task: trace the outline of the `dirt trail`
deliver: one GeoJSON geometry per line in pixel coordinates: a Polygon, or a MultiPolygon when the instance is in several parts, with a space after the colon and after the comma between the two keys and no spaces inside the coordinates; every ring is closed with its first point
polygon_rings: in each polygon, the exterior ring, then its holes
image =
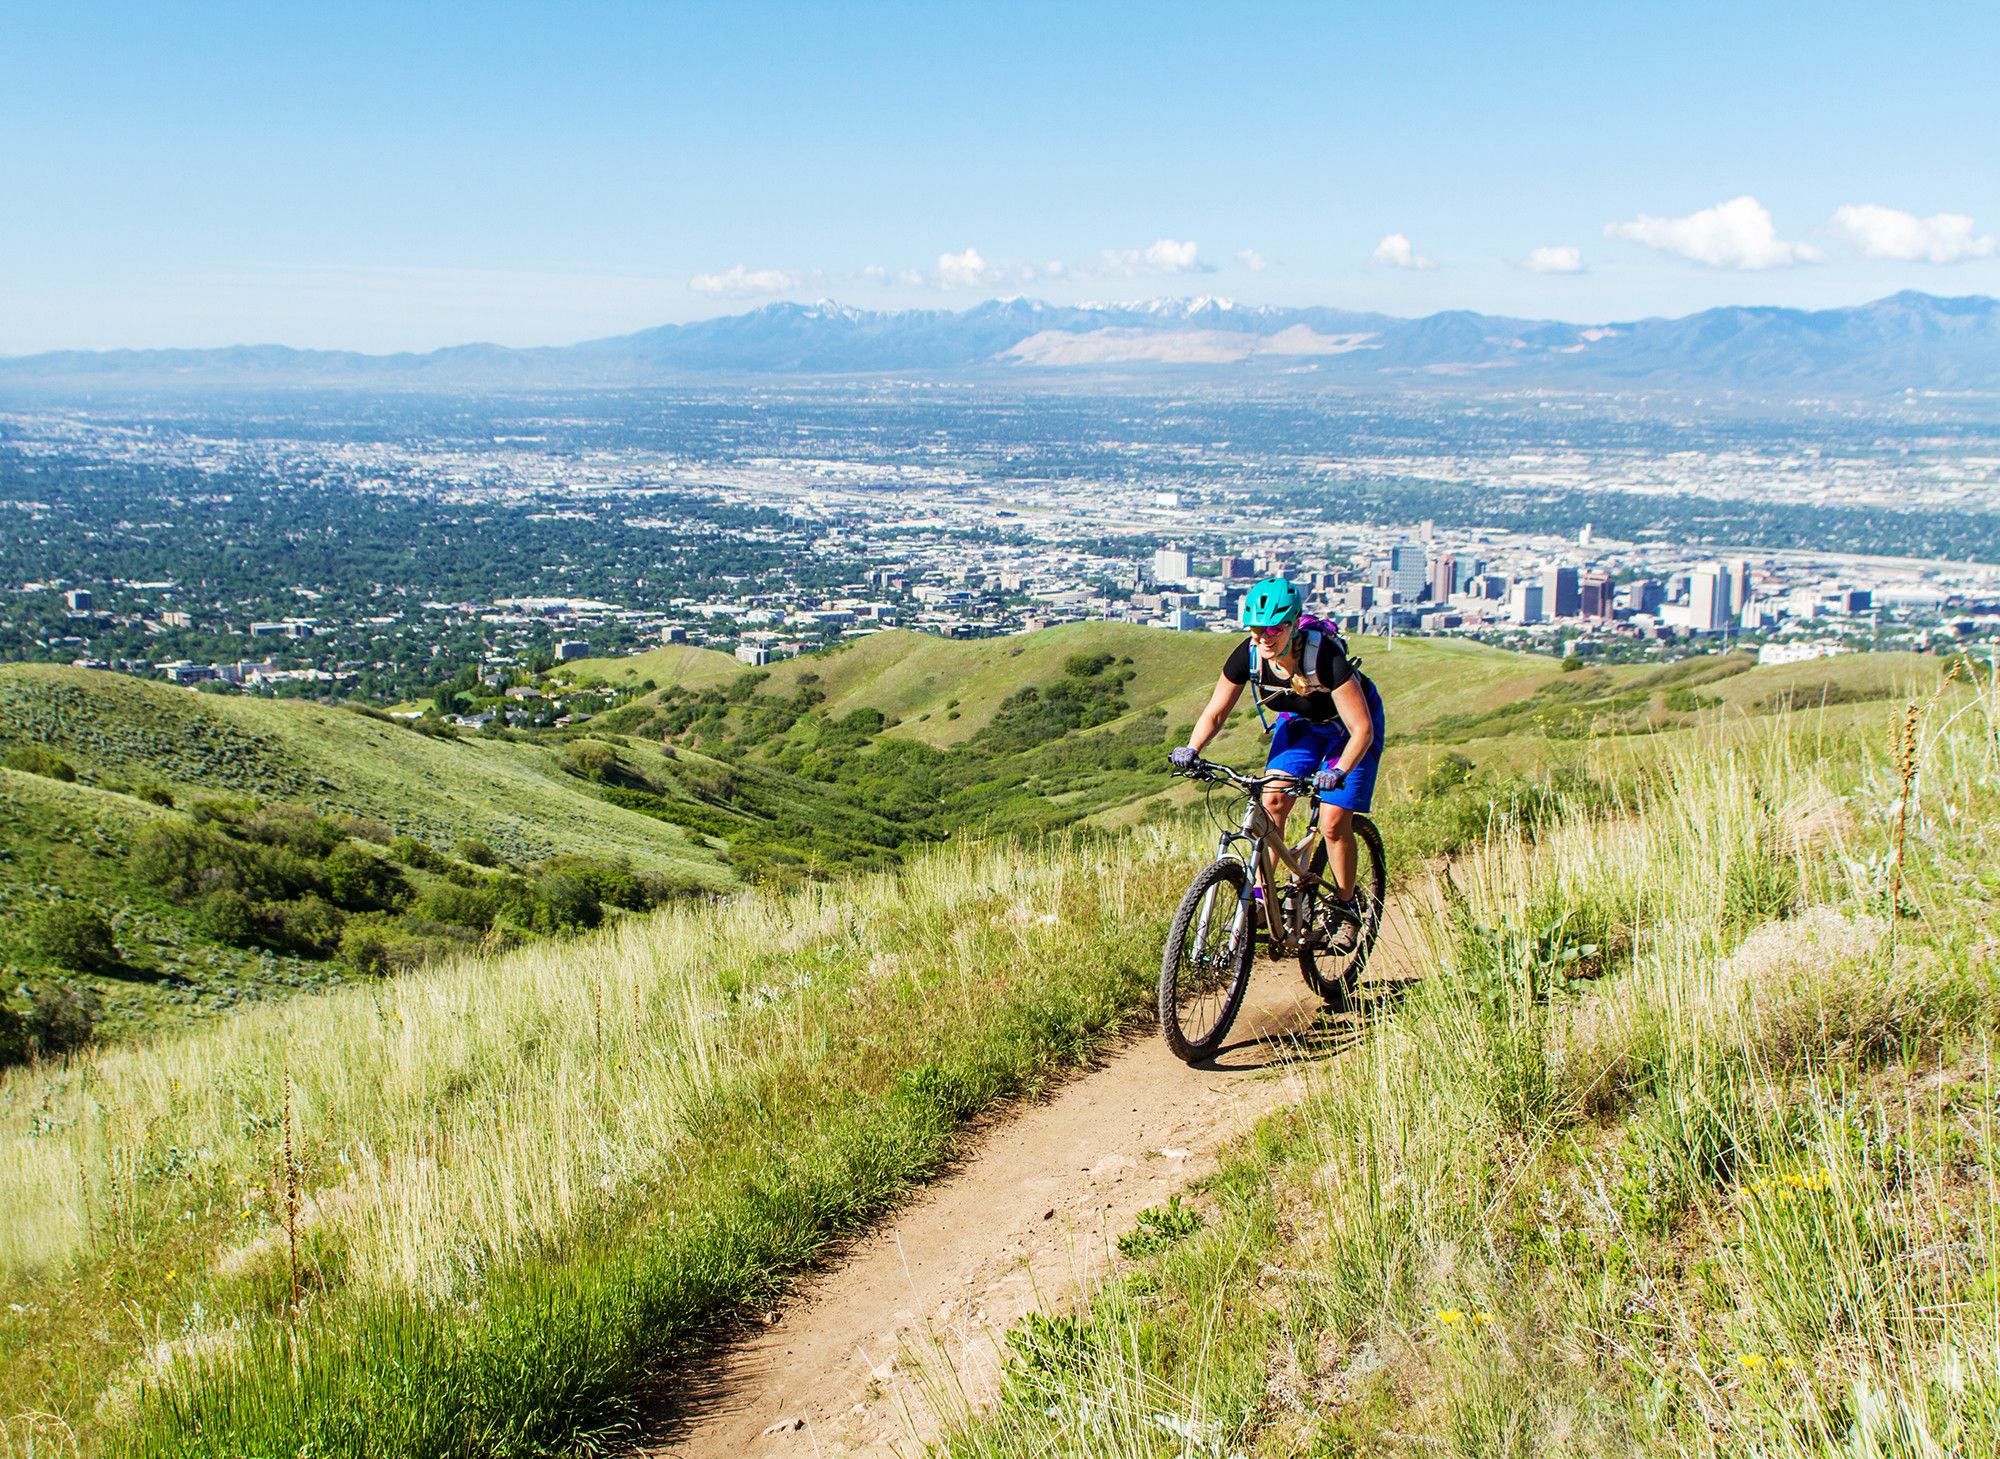
{"type": "MultiPolygon", "coordinates": [[[[1214,1168],[1220,1147],[1268,1112],[1302,1096],[1301,1063],[1327,1057],[1353,1036],[1352,1019],[1330,1017],[1301,981],[1295,963],[1259,961],[1229,1045],[1211,1064],[1189,1069],[1170,1056],[1156,1032],[1132,1039],[1098,1067],[987,1132],[956,1173],[915,1198],[880,1230],[856,1242],[834,1268],[811,1281],[771,1325],[724,1352],[709,1369],[668,1380],[679,1411],[637,1452],[666,1459],[747,1459],[915,1454],[938,1427],[925,1384],[956,1388],[946,1403],[976,1402],[993,1394],[1003,1334],[1028,1310],[1048,1310],[1104,1275],[1116,1236],[1132,1228],[1135,1215],[1214,1168]]],[[[1383,930],[1370,981],[1409,976],[1409,930],[1397,908],[1383,930]]]]}

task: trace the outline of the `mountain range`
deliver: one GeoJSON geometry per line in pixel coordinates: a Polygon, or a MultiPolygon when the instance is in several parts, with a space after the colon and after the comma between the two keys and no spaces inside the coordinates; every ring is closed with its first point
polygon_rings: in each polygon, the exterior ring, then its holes
{"type": "Polygon", "coordinates": [[[1587,325],[1450,311],[1415,319],[1316,307],[1241,306],[1222,299],[1171,299],[1142,304],[1060,306],[1024,299],[995,300],[964,310],[867,311],[833,303],[776,303],[744,313],[567,346],[520,349],[482,343],[390,356],[254,345],[198,350],[59,352],[0,358],[0,388],[67,389],[179,386],[541,387],[670,384],[733,376],[976,375],[1023,378],[1092,374],[1304,377],[1304,381],[1406,389],[1474,383],[1590,388],[1719,388],[1758,394],[1804,390],[1863,396],[1905,391],[1986,392],[2000,390],[2000,299],[1903,292],[1865,305],[1820,311],[1728,306],[1681,317],[1587,325]]]}

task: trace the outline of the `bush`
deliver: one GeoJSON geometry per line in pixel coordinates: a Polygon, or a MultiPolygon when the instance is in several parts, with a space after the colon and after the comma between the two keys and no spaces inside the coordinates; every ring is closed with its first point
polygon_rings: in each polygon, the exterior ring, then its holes
{"type": "Polygon", "coordinates": [[[175,808],[175,800],[171,793],[158,785],[150,784],[141,784],[133,792],[134,796],[141,801],[167,809],[175,808]]]}
{"type": "Polygon", "coordinates": [[[188,812],[195,826],[218,824],[227,827],[236,827],[257,808],[254,802],[242,802],[216,797],[203,797],[192,802],[188,812]]]}
{"type": "Polygon", "coordinates": [[[1465,756],[1456,752],[1447,752],[1432,764],[1423,781],[1420,794],[1430,798],[1441,797],[1469,782],[1475,770],[1473,762],[1465,756]]]}
{"type": "Polygon", "coordinates": [[[341,911],[317,895],[309,895],[295,902],[274,906],[268,910],[276,922],[276,930],[283,941],[298,951],[317,956],[329,955],[338,947],[346,918],[341,911]]]}
{"type": "Polygon", "coordinates": [[[110,923],[105,917],[93,909],[78,903],[64,902],[49,908],[38,917],[34,930],[34,942],[40,952],[61,966],[79,972],[97,972],[117,967],[122,961],[110,923]]]}
{"type": "Polygon", "coordinates": [[[95,990],[67,983],[43,986],[34,992],[25,1024],[37,1051],[44,1057],[62,1057],[81,1050],[93,1042],[103,1000],[95,990]]]}
{"type": "Polygon", "coordinates": [[[154,826],[140,837],[132,851],[130,865],[136,876],[177,902],[188,903],[219,887],[241,888],[246,857],[241,849],[206,826],[169,823],[154,826]]]}
{"type": "Polygon", "coordinates": [[[409,835],[398,835],[389,842],[390,854],[398,861],[415,869],[426,870],[442,869],[444,858],[426,844],[409,835]]]}
{"type": "Polygon", "coordinates": [[[202,899],[196,911],[195,922],[198,930],[214,940],[237,946],[253,945],[261,939],[262,925],[256,905],[241,891],[231,888],[212,891],[202,899]]]}
{"type": "Polygon", "coordinates": [[[325,879],[332,901],[348,911],[394,911],[406,904],[410,896],[409,884],[396,867],[349,841],[325,861],[325,879]]]}
{"type": "Polygon", "coordinates": [[[594,741],[574,741],[567,747],[562,762],[564,770],[579,777],[598,782],[619,778],[620,765],[618,753],[613,747],[594,741]]]}
{"type": "Polygon", "coordinates": [[[355,920],[346,925],[339,942],[339,957],[356,973],[380,976],[389,972],[387,955],[392,936],[380,922],[355,920]]]}
{"type": "Polygon", "coordinates": [[[8,752],[5,758],[6,767],[66,782],[74,782],[77,778],[75,769],[64,759],[43,747],[30,745],[18,747],[8,752]]]}
{"type": "Polygon", "coordinates": [[[602,908],[596,891],[585,877],[572,870],[557,870],[544,873],[534,885],[534,930],[551,932],[596,927],[602,918],[602,908]]]}
{"type": "Polygon", "coordinates": [[[487,893],[446,883],[433,888],[425,894],[420,904],[421,915],[438,922],[480,930],[490,926],[498,910],[498,899],[487,893]]]}
{"type": "Polygon", "coordinates": [[[337,816],[332,818],[333,822],[347,836],[353,839],[386,846],[393,841],[393,833],[389,827],[380,821],[354,816],[337,816]]]}
{"type": "Polygon", "coordinates": [[[327,856],[347,839],[346,831],[330,820],[302,807],[273,803],[263,807],[241,823],[240,832],[247,839],[267,845],[285,848],[301,856],[317,859],[327,856]]]}
{"type": "Polygon", "coordinates": [[[476,838],[464,838],[457,844],[456,853],[460,859],[476,866],[490,868],[498,866],[501,859],[491,846],[482,839],[476,838]]]}
{"type": "Polygon", "coordinates": [[[10,1005],[0,1001],[0,1069],[26,1063],[33,1056],[34,1046],[27,1020],[10,1005]]]}

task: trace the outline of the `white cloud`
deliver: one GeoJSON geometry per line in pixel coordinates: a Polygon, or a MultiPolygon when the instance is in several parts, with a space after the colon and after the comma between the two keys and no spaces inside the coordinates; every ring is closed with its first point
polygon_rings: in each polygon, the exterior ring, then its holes
{"type": "Polygon", "coordinates": [[[1104,250],[1102,267],[1091,272],[1122,275],[1203,273],[1214,272],[1213,267],[1198,260],[1198,245],[1191,240],[1184,242],[1162,237],[1144,250],[1104,250]]]}
{"type": "Polygon", "coordinates": [[[1003,270],[989,266],[975,248],[969,247],[961,253],[955,254],[946,253],[939,256],[936,274],[936,284],[940,289],[974,288],[999,281],[1003,274],[1003,270]]]}
{"type": "Polygon", "coordinates": [[[697,293],[720,297],[743,298],[778,294],[799,288],[806,282],[806,276],[797,272],[772,269],[750,270],[739,264],[724,273],[698,274],[690,282],[689,287],[697,293]]]}
{"type": "Polygon", "coordinates": [[[1372,256],[1376,263],[1398,268],[1413,269],[1431,269],[1436,267],[1436,261],[1416,252],[1411,242],[1405,235],[1393,233],[1384,237],[1374,250],[1372,256]]]}
{"type": "Polygon", "coordinates": [[[1656,218],[1642,213],[1636,221],[1606,225],[1606,238],[1637,242],[1711,267],[1758,270],[1825,261],[1823,252],[1812,245],[1779,240],[1771,214],[1753,196],[1746,195],[1681,218],[1656,218]]]}
{"type": "Polygon", "coordinates": [[[1521,265],[1530,271],[1546,274],[1580,274],[1586,272],[1580,248],[1572,246],[1547,246],[1534,248],[1521,265]]]}
{"type": "Polygon", "coordinates": [[[1830,227],[1869,258],[1947,264],[1994,256],[1997,242],[1991,235],[1977,235],[1972,217],[1941,212],[1923,220],[1910,213],[1871,204],[1841,206],[1835,211],[1830,227]]]}
{"type": "Polygon", "coordinates": [[[1261,272],[1268,267],[1267,261],[1256,249],[1246,248],[1239,251],[1236,257],[1248,268],[1254,272],[1261,272]]]}

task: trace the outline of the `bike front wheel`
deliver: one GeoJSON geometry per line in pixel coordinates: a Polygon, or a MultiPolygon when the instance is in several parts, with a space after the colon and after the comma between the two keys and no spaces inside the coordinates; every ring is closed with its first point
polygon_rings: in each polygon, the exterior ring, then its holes
{"type": "Polygon", "coordinates": [[[1189,886],[1174,917],[1165,947],[1159,985],[1158,1008],[1162,1032],[1169,1049],[1184,1062],[1195,1063],[1212,1056],[1221,1048],[1247,988],[1255,947],[1252,904],[1245,894],[1247,872],[1241,862],[1224,857],[1204,869],[1189,886]]]}
{"type": "MultiPolygon", "coordinates": [[[[1386,859],[1379,830],[1366,815],[1355,815],[1353,822],[1357,852],[1355,895],[1349,911],[1341,909],[1330,891],[1315,892],[1309,926],[1315,935],[1312,943],[1300,951],[1300,969],[1307,984],[1335,1011],[1344,1011],[1361,979],[1378,935],[1386,902],[1386,859]],[[1339,946],[1340,929],[1344,923],[1351,927],[1352,944],[1344,948],[1339,946]]],[[[1323,840],[1317,844],[1307,869],[1315,876],[1325,876],[1329,848],[1323,840]]]]}

